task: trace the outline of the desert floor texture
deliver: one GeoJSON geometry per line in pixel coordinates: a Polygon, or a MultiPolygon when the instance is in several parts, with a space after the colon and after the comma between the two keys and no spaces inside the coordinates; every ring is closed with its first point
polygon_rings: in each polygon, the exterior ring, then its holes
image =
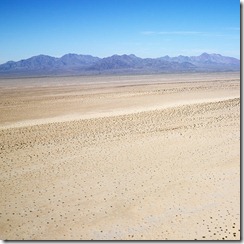
{"type": "Polygon", "coordinates": [[[127,76],[70,77],[11,79],[0,79],[0,196],[0,239],[21,240],[70,240],[74,239],[113,240],[201,240],[231,240],[240,239],[240,73],[196,73],[194,74],[178,74],[127,76]]]}

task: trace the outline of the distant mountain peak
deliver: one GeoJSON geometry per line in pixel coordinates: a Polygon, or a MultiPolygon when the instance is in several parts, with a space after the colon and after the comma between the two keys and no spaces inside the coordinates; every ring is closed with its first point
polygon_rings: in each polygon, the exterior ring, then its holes
{"type": "Polygon", "coordinates": [[[69,53],[64,55],[60,58],[65,57],[71,57],[78,56],[78,54],[73,53],[69,53]]]}
{"type": "Polygon", "coordinates": [[[205,52],[204,52],[199,56],[209,56],[211,54],[209,54],[205,52]]]}
{"type": "Polygon", "coordinates": [[[209,58],[212,57],[224,57],[220,54],[213,53],[211,54],[205,52],[200,55],[198,56],[201,57],[209,58]]]}

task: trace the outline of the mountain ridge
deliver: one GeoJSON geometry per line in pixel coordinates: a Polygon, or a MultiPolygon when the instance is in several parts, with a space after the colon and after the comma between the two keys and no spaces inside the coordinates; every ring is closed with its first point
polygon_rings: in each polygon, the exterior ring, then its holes
{"type": "Polygon", "coordinates": [[[68,53],[59,58],[54,57],[42,54],[18,61],[9,61],[0,65],[0,76],[12,76],[48,75],[52,76],[59,75],[75,75],[120,74],[143,74],[164,73],[187,72],[236,71],[240,71],[240,60],[232,57],[223,56],[220,54],[213,54],[203,53],[198,56],[186,56],[180,55],[175,57],[165,56],[157,58],[140,58],[133,54],[113,55],[105,58],[101,58],[90,55],[85,55],[72,53],[68,53]]]}

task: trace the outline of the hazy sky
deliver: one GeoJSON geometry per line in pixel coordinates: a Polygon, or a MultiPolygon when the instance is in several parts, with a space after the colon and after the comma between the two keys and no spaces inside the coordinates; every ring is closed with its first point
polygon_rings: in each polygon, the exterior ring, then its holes
{"type": "Polygon", "coordinates": [[[220,54],[239,58],[240,48],[240,1],[236,0],[118,0],[0,0],[0,64],[9,60],[15,61],[36,55],[43,54],[59,57],[67,53],[88,54],[100,57],[109,56],[113,54],[134,54],[141,57],[160,57],[166,55],[172,56],[185,55],[198,55],[204,52],[220,54]]]}

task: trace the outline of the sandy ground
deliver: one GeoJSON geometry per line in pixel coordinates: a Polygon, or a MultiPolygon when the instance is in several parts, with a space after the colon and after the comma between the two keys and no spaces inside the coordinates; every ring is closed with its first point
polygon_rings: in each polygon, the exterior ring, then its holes
{"type": "Polygon", "coordinates": [[[0,79],[0,184],[0,239],[21,240],[63,240],[67,239],[122,240],[134,239],[139,240],[235,240],[240,239],[240,81],[238,73],[206,74],[199,74],[92,77],[68,77],[20,79],[0,79]]]}

